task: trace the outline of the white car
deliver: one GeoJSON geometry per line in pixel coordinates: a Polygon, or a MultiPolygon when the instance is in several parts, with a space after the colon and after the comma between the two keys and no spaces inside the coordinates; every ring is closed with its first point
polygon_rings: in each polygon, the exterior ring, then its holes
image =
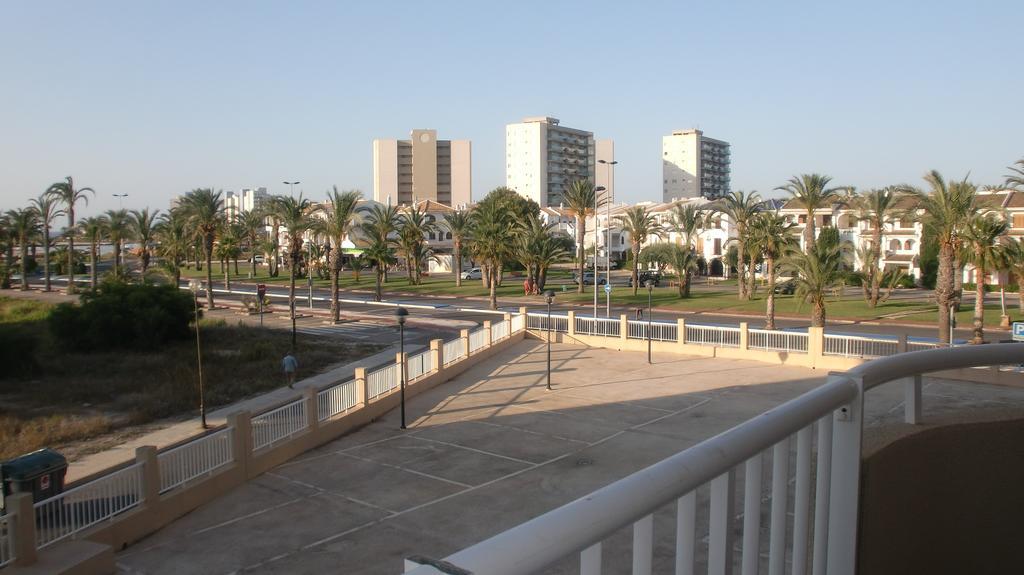
{"type": "Polygon", "coordinates": [[[482,279],[482,272],[481,268],[476,267],[466,271],[462,271],[461,278],[464,280],[469,280],[482,279]]]}

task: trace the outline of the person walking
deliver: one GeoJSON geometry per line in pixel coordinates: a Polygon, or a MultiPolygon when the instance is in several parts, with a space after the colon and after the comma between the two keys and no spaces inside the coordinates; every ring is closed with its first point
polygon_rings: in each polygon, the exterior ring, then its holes
{"type": "Polygon", "coordinates": [[[288,387],[293,389],[293,384],[294,386],[298,366],[298,362],[290,349],[282,360],[282,365],[288,387]]]}

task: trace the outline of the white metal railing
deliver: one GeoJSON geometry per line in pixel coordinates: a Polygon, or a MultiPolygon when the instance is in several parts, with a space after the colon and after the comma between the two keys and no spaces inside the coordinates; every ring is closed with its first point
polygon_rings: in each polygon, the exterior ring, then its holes
{"type": "Polygon", "coordinates": [[[318,421],[324,421],[357,406],[358,400],[358,395],[357,384],[355,380],[350,380],[325,389],[318,392],[317,399],[318,421]]]}
{"type": "Polygon", "coordinates": [[[433,357],[431,349],[407,358],[407,371],[406,376],[408,381],[412,381],[420,377],[433,371],[433,357]]]}
{"type": "Polygon", "coordinates": [[[748,348],[775,351],[807,353],[809,336],[807,332],[801,332],[778,330],[754,329],[748,329],[748,348]]]}
{"type": "Polygon", "coordinates": [[[196,478],[207,475],[233,461],[232,428],[226,428],[158,454],[160,477],[160,492],[164,493],[196,478]]]}
{"type": "Polygon", "coordinates": [[[509,336],[509,323],[504,320],[491,325],[491,336],[492,342],[498,341],[509,336]]]}
{"type": "Polygon", "coordinates": [[[526,316],[522,314],[512,316],[511,321],[511,333],[515,333],[521,331],[526,328],[526,316]]]}
{"type": "Polygon", "coordinates": [[[943,347],[950,347],[946,344],[943,344],[937,341],[907,340],[907,351],[918,351],[943,347]]]}
{"type": "Polygon", "coordinates": [[[10,521],[10,517],[6,515],[0,515],[0,567],[6,565],[15,559],[13,540],[13,527],[10,521]]]}
{"type": "MultiPolygon", "coordinates": [[[[745,575],[764,571],[760,564],[765,560],[768,574],[785,572],[842,575],[855,574],[864,393],[886,382],[903,381],[907,391],[907,420],[920,406],[921,373],[968,367],[1024,363],[1024,345],[996,344],[900,354],[867,362],[848,372],[830,375],[825,384],[731,429],[583,497],[445,558],[445,563],[468,572],[496,575],[517,575],[538,572],[578,553],[581,575],[601,574],[602,541],[632,525],[632,573],[651,574],[655,544],[653,513],[670,507],[675,516],[674,544],[661,539],[658,553],[674,550],[675,573],[695,573],[699,540],[706,540],[707,572],[716,575],[730,573],[735,563],[745,575]],[[707,526],[698,533],[697,517],[707,518],[707,526]],[[697,489],[708,489],[709,497],[697,497],[697,489]],[[737,503],[737,493],[742,493],[742,519],[737,503]]],[[[414,575],[434,575],[442,572],[426,564],[405,572],[414,575]]]]}
{"type": "Polygon", "coordinates": [[[687,344],[710,345],[724,347],[739,347],[740,341],[740,329],[736,327],[709,325],[687,323],[685,326],[685,340],[687,344]]]}
{"type": "Polygon", "coordinates": [[[620,337],[621,320],[617,318],[613,319],[609,318],[595,318],[575,316],[575,333],[581,335],[591,335],[611,337],[620,337]]]}
{"type": "Polygon", "coordinates": [[[471,354],[484,347],[488,343],[486,342],[487,332],[483,327],[469,333],[469,353],[471,354]]]}
{"type": "Polygon", "coordinates": [[[443,352],[443,359],[445,366],[461,359],[465,356],[466,352],[464,341],[461,337],[444,343],[443,352]]]}
{"type": "MultiPolygon", "coordinates": [[[[548,315],[545,313],[528,313],[527,324],[528,329],[539,330],[547,331],[548,327],[548,315]]],[[[568,332],[568,315],[556,315],[552,314],[550,317],[551,323],[551,331],[556,332],[568,332]]]]}
{"type": "Polygon", "coordinates": [[[142,498],[142,463],[136,463],[127,467],[34,504],[36,519],[36,547],[42,549],[78,533],[138,505],[142,498]]]}
{"type": "Polygon", "coordinates": [[[396,388],[400,385],[398,364],[391,364],[367,374],[368,399],[372,399],[382,395],[396,388]]]}
{"type": "Polygon", "coordinates": [[[640,320],[628,320],[627,325],[628,330],[626,338],[633,339],[647,339],[648,335],[646,334],[650,328],[651,339],[655,341],[678,341],[678,324],[666,322],[648,322],[640,320]]]}
{"type": "Polygon", "coordinates": [[[825,333],[823,354],[850,357],[883,357],[899,353],[899,343],[898,339],[879,337],[831,334],[825,333]]]}
{"type": "Polygon", "coordinates": [[[280,407],[253,417],[251,421],[254,451],[274,444],[288,438],[297,433],[307,428],[308,424],[305,399],[300,399],[280,407]]]}

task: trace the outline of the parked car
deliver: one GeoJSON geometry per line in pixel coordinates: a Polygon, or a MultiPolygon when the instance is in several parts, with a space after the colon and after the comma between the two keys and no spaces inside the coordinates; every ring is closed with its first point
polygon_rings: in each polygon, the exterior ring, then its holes
{"type": "MultiPolygon", "coordinates": [[[[593,271],[585,271],[583,275],[583,285],[593,285],[594,281],[595,275],[593,271]]],[[[603,277],[598,277],[597,282],[598,285],[603,285],[606,283],[606,279],[603,277]]],[[[573,273],[573,281],[576,283],[580,283],[579,278],[577,273],[573,273]]]]}
{"type": "Polygon", "coordinates": [[[477,280],[482,279],[482,272],[481,268],[477,267],[462,272],[461,277],[464,280],[477,280]]]}
{"type": "Polygon", "coordinates": [[[791,280],[785,282],[776,284],[774,290],[774,294],[787,295],[791,295],[795,293],[796,289],[796,283],[791,280]]]}
{"type": "MultiPolygon", "coordinates": [[[[659,286],[661,277],[659,272],[655,271],[643,270],[638,273],[638,282],[641,287],[646,285],[646,281],[652,281],[655,287],[659,286]]],[[[630,275],[627,286],[632,287],[632,276],[630,275]]]]}

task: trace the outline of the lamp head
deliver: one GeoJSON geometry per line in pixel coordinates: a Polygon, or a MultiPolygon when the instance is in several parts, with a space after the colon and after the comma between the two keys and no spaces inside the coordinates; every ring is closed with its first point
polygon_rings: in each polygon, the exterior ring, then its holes
{"type": "Polygon", "coordinates": [[[397,320],[400,325],[404,324],[409,313],[405,308],[401,307],[397,307],[394,313],[397,320]]]}
{"type": "Polygon", "coordinates": [[[192,293],[197,293],[202,287],[202,281],[194,279],[189,279],[189,288],[192,293]]]}
{"type": "Polygon", "coordinates": [[[544,294],[547,303],[550,304],[552,303],[555,297],[555,292],[552,290],[546,290],[544,294]]]}
{"type": "Polygon", "coordinates": [[[654,287],[654,282],[650,280],[648,280],[644,283],[646,287],[649,292],[652,292],[654,287]]]}

